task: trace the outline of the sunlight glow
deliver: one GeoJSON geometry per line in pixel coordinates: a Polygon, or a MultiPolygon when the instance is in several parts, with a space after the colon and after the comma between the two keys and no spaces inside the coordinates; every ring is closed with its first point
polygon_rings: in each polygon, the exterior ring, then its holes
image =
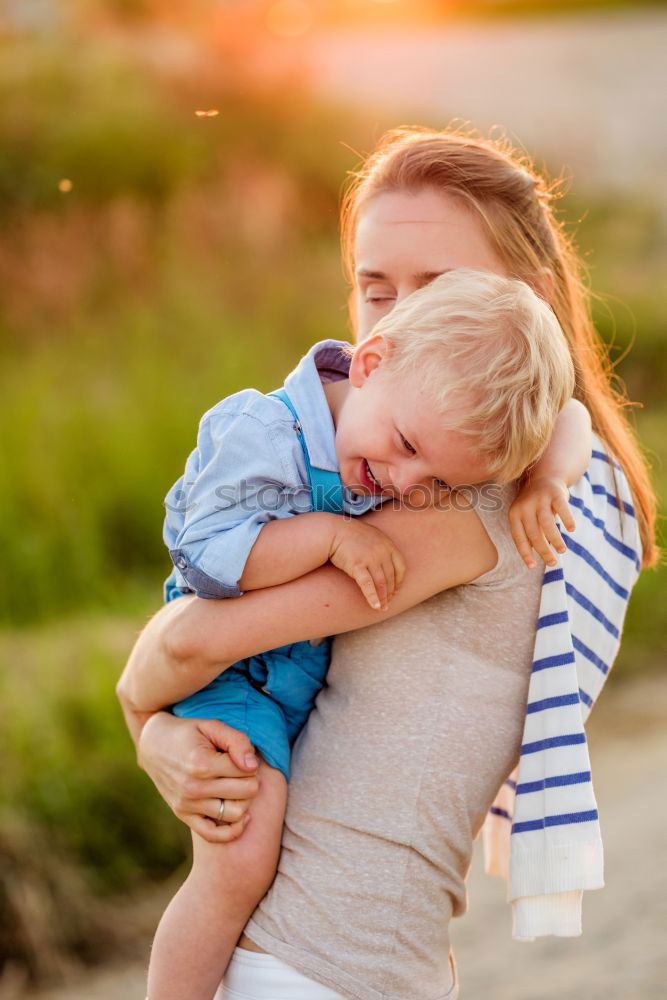
{"type": "Polygon", "coordinates": [[[64,178],[59,181],[58,186],[58,190],[62,193],[70,193],[73,189],[73,183],[69,178],[64,178]]]}
{"type": "Polygon", "coordinates": [[[282,38],[295,38],[303,35],[311,28],[314,19],[311,5],[305,0],[277,0],[269,8],[266,14],[266,26],[271,33],[282,38]]]}
{"type": "Polygon", "coordinates": [[[209,109],[207,110],[195,110],[194,114],[198,117],[205,117],[209,118],[211,117],[215,117],[219,115],[219,110],[215,109],[209,109]]]}

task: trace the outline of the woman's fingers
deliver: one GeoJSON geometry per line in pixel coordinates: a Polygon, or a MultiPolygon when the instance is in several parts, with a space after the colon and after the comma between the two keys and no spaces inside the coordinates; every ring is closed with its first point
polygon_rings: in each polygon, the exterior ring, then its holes
{"type": "Polygon", "coordinates": [[[236,800],[252,800],[257,794],[259,790],[259,779],[256,777],[249,778],[229,779],[221,779],[207,784],[204,797],[222,798],[236,800]]]}
{"type": "Polygon", "coordinates": [[[186,778],[180,789],[179,807],[184,810],[188,808],[201,813],[200,805],[204,800],[211,799],[251,800],[256,796],[259,789],[259,780],[255,777],[241,778],[217,779],[207,781],[195,778],[186,778]]]}
{"type": "MultiPolygon", "coordinates": [[[[205,738],[208,744],[207,751],[216,748],[222,752],[218,757],[215,774],[200,775],[204,777],[241,777],[255,771],[259,765],[259,761],[255,754],[254,749],[247,735],[217,720],[200,720],[198,727],[200,732],[205,738]]],[[[209,753],[206,766],[210,767],[216,756],[209,753]]]]}
{"type": "Polygon", "coordinates": [[[221,822],[230,825],[234,824],[241,820],[248,811],[252,800],[244,800],[240,801],[229,799],[214,798],[205,800],[202,804],[202,808],[198,810],[199,814],[208,818],[216,822],[220,816],[221,801],[224,801],[224,808],[222,812],[221,822]]]}
{"type": "Polygon", "coordinates": [[[198,815],[184,814],[175,814],[197,834],[210,843],[229,843],[241,836],[250,820],[249,814],[241,820],[231,824],[224,823],[218,826],[211,818],[198,815]]]}

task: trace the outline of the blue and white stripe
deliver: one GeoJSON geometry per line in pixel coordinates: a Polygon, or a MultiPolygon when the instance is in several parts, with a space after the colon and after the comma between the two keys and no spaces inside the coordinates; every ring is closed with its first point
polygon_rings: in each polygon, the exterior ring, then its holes
{"type": "Polygon", "coordinates": [[[487,864],[488,870],[509,876],[509,900],[518,900],[603,886],[602,844],[584,723],[602,688],[618,650],[628,599],[641,565],[641,547],[632,499],[626,478],[617,463],[611,461],[600,439],[595,438],[592,460],[586,474],[570,491],[577,524],[574,534],[563,533],[567,549],[559,559],[559,567],[545,571],[539,611],[525,722],[515,788],[510,780],[502,786],[484,830],[487,853],[496,854],[487,864]],[[499,854],[509,850],[509,867],[499,854]]]}

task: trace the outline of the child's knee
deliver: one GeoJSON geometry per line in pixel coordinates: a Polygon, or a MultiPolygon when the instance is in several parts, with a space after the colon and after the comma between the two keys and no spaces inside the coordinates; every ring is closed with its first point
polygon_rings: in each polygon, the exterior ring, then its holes
{"type": "Polygon", "coordinates": [[[259,831],[259,836],[245,838],[245,835],[227,846],[230,848],[229,867],[235,871],[237,880],[246,887],[250,896],[259,899],[263,896],[270,886],[274,878],[279,856],[280,846],[280,840],[270,836],[267,831],[259,831]],[[266,832],[266,836],[261,835],[266,832]]]}
{"type": "Polygon", "coordinates": [[[271,885],[275,874],[279,852],[279,843],[274,842],[268,831],[259,831],[259,835],[251,836],[247,829],[239,839],[225,844],[207,844],[204,849],[195,850],[190,878],[195,884],[203,886],[206,892],[220,893],[228,899],[231,895],[239,904],[256,905],[271,885]]]}

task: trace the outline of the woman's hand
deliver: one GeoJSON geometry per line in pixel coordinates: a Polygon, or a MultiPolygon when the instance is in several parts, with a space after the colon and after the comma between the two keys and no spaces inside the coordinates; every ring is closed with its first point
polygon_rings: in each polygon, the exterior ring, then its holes
{"type": "Polygon", "coordinates": [[[240,837],[250,818],[247,811],[259,788],[257,773],[259,762],[247,736],[215,720],[181,719],[165,712],[158,712],[145,723],[138,745],[138,760],[176,816],[204,839],[213,843],[229,842],[240,837]],[[221,799],[225,800],[224,821],[220,826],[216,825],[221,799]]]}

